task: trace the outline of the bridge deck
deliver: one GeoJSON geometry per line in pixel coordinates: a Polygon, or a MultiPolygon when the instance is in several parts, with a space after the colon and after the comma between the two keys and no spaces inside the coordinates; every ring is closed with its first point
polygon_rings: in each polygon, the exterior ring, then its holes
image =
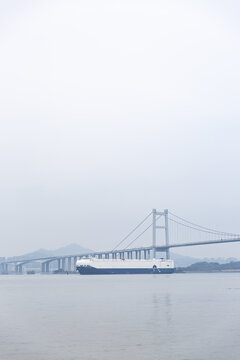
{"type": "MultiPolygon", "coordinates": [[[[42,257],[30,259],[14,259],[3,261],[2,260],[1,264],[20,264],[18,263],[24,264],[35,261],[53,261],[64,258],[70,258],[88,256],[93,256],[117,254],[124,252],[149,251],[154,248],[151,246],[148,247],[137,247],[129,249],[125,249],[112,251],[103,251],[93,252],[82,254],[77,254],[57,256],[42,257]]],[[[155,251],[161,252],[165,252],[167,249],[181,247],[196,246],[203,245],[218,244],[223,243],[238,242],[240,241],[240,237],[236,238],[217,240],[201,241],[184,243],[178,244],[170,244],[167,246],[157,246],[155,251]]]]}

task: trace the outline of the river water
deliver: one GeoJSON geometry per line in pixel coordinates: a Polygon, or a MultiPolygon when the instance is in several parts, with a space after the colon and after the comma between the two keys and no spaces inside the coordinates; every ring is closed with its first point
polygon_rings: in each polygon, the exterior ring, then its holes
{"type": "Polygon", "coordinates": [[[203,360],[208,359],[227,360],[236,360],[240,358],[240,273],[217,273],[213,274],[132,275],[96,276],[64,275],[18,275],[0,276],[0,360],[7,360],[104,360],[132,359],[143,360],[151,359],[170,360],[203,360]]]}

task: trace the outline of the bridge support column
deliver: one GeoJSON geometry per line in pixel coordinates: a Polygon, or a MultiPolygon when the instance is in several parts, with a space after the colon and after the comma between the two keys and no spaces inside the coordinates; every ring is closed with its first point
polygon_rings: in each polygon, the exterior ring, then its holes
{"type": "Polygon", "coordinates": [[[49,262],[46,262],[45,265],[46,273],[49,273],[49,262]]]}
{"type": "Polygon", "coordinates": [[[59,271],[61,268],[61,259],[58,258],[57,261],[57,270],[59,271]]]}
{"type": "Polygon", "coordinates": [[[8,274],[8,264],[7,263],[3,263],[1,264],[0,273],[3,274],[8,274]]]}
{"type": "Polygon", "coordinates": [[[77,257],[76,255],[73,259],[74,262],[73,267],[73,271],[77,270],[76,269],[76,263],[78,258],[77,257]]]}
{"type": "Polygon", "coordinates": [[[152,241],[153,257],[155,260],[156,256],[156,209],[153,209],[152,213],[153,217],[153,220],[152,241]]]}
{"type": "Polygon", "coordinates": [[[69,257],[68,260],[68,271],[71,271],[72,270],[71,266],[72,262],[71,257],[69,257]]]}
{"type": "Polygon", "coordinates": [[[45,263],[42,263],[41,266],[41,272],[44,273],[45,273],[45,263]]]}
{"type": "Polygon", "coordinates": [[[0,272],[1,274],[5,274],[5,265],[8,265],[3,263],[2,263],[0,267],[0,272]]]}
{"type": "Polygon", "coordinates": [[[62,270],[65,271],[65,266],[66,258],[62,258],[62,270]]]}
{"type": "MultiPolygon", "coordinates": [[[[165,239],[166,247],[170,246],[169,245],[169,237],[168,222],[168,210],[166,209],[164,210],[165,224],[165,239]]],[[[169,259],[170,257],[169,248],[167,248],[166,251],[166,259],[169,259]]]]}

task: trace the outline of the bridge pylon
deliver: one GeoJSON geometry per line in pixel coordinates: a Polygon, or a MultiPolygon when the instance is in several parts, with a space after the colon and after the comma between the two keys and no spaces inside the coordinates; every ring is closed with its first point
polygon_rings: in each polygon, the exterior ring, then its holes
{"type": "Polygon", "coordinates": [[[157,238],[157,229],[161,229],[165,230],[165,236],[166,254],[166,259],[169,259],[170,257],[169,250],[168,245],[169,247],[169,236],[168,217],[168,209],[166,209],[162,212],[160,212],[155,209],[152,210],[153,219],[153,223],[152,242],[153,254],[153,258],[156,258],[156,250],[157,246],[156,242],[157,238]],[[158,224],[157,226],[157,221],[160,217],[164,217],[164,225],[159,226],[158,224]]]}

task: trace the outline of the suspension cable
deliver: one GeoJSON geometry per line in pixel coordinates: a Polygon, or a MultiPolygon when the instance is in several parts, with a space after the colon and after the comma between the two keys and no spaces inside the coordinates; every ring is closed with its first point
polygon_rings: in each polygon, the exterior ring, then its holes
{"type": "MultiPolygon", "coordinates": [[[[122,250],[125,250],[131,245],[139,238],[151,227],[152,227],[153,223],[151,223],[147,228],[134,239],[122,250]]],[[[163,215],[159,215],[156,219],[156,222],[161,216],[163,215]]]]}
{"type": "MultiPolygon", "coordinates": [[[[191,225],[196,226],[200,228],[205,230],[209,230],[211,233],[218,234],[223,234],[228,235],[239,236],[239,234],[237,234],[225,232],[220,231],[209,228],[196,224],[185,219],[176,215],[169,211],[169,215],[170,214],[175,217],[191,225]]],[[[185,224],[180,224],[183,225],[185,224]]],[[[173,222],[173,219],[172,220],[173,222]]]]}
{"type": "Polygon", "coordinates": [[[173,219],[169,218],[167,219],[175,223],[188,228],[201,232],[208,233],[216,235],[227,235],[240,236],[236,234],[235,234],[220,232],[204,230],[205,229],[199,229],[195,227],[184,224],[177,221],[173,219]]]}
{"type": "Polygon", "coordinates": [[[122,250],[125,250],[131,245],[141,236],[154,224],[150,224],[147,228],[134,239],[122,250]]]}
{"type": "Polygon", "coordinates": [[[113,251],[117,249],[118,247],[119,246],[131,235],[150,217],[151,214],[152,216],[152,212],[150,212],[138,225],[121,240],[112,250],[113,251]]]}

